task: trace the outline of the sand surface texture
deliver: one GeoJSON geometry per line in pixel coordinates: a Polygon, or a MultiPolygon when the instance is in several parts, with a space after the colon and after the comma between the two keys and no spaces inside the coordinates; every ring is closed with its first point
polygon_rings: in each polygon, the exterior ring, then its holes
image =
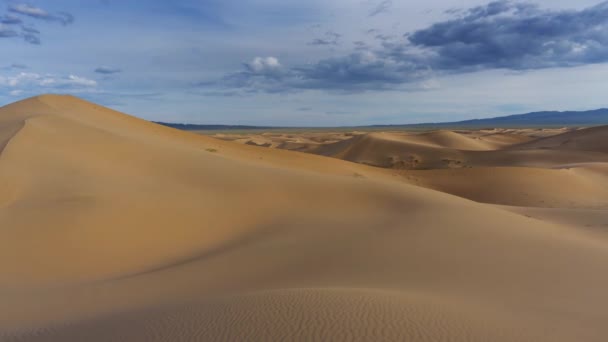
{"type": "Polygon", "coordinates": [[[69,96],[47,95],[0,107],[0,341],[522,341],[608,341],[608,214],[607,127],[584,130],[491,130],[471,132],[377,133],[303,133],[287,142],[270,135],[221,140],[160,126],[69,96]],[[281,149],[280,145],[294,147],[310,154],[281,149]]]}

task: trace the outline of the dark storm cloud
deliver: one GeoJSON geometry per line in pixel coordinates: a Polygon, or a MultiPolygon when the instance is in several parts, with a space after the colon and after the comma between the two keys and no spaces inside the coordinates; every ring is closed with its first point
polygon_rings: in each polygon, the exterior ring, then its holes
{"type": "Polygon", "coordinates": [[[476,7],[464,12],[462,16],[448,21],[437,23],[425,29],[417,31],[409,36],[410,43],[415,46],[431,50],[435,55],[432,61],[434,68],[450,70],[468,68],[482,68],[533,69],[564,66],[571,66],[608,61],[608,1],[581,11],[543,11],[533,4],[496,1],[484,6],[476,7]]]}

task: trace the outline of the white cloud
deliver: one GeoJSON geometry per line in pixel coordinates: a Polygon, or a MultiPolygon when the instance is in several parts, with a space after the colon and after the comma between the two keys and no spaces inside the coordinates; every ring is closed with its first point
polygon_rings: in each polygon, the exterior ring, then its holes
{"type": "Polygon", "coordinates": [[[34,17],[48,17],[50,14],[46,11],[40,8],[35,7],[27,4],[18,4],[10,6],[10,10],[16,13],[18,13],[34,17]]]}
{"type": "Polygon", "coordinates": [[[261,73],[259,74],[265,73],[269,71],[274,71],[278,70],[282,68],[282,66],[279,61],[276,57],[257,57],[252,61],[245,64],[250,71],[254,73],[261,73]]]}
{"type": "Polygon", "coordinates": [[[77,85],[89,87],[93,87],[97,86],[97,82],[86,78],[73,75],[69,75],[67,78],[59,80],[59,83],[64,84],[73,85],[77,85]]]}
{"type": "Polygon", "coordinates": [[[24,88],[40,88],[44,89],[61,88],[88,87],[96,87],[98,82],[86,78],[70,74],[65,76],[49,74],[43,75],[37,73],[27,72],[21,72],[12,76],[0,76],[0,86],[23,89],[24,88]]]}

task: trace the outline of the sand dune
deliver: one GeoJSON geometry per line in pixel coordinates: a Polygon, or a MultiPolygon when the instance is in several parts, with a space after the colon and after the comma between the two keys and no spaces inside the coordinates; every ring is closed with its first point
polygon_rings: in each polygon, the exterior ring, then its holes
{"type": "Polygon", "coordinates": [[[419,185],[471,199],[480,202],[517,206],[601,209],[608,209],[608,172],[591,175],[588,169],[582,166],[577,168],[563,169],[546,169],[525,167],[476,168],[453,170],[440,170],[412,171],[408,172],[408,177],[419,185]]]}
{"type": "Polygon", "coordinates": [[[215,135],[219,138],[239,142],[245,142],[259,146],[299,151],[326,156],[378,167],[412,170],[447,169],[478,167],[503,167],[520,166],[540,168],[555,168],[565,164],[600,162],[608,162],[608,154],[604,146],[608,132],[605,127],[578,130],[574,129],[490,129],[467,131],[397,132],[370,132],[325,133],[329,141],[304,142],[309,139],[310,133],[291,134],[289,140],[282,134],[274,134],[272,138],[265,143],[249,143],[259,138],[258,134],[233,135],[229,137],[222,135],[215,135]],[[296,144],[293,139],[303,140],[296,144]]]}
{"type": "MultiPolygon", "coordinates": [[[[608,241],[574,223],[565,224],[504,208],[479,203],[424,187],[435,188],[479,201],[504,204],[533,205],[551,198],[550,204],[582,207],[605,206],[604,164],[570,165],[562,169],[474,169],[400,172],[312,154],[239,144],[158,126],[69,96],[41,96],[0,108],[0,141],[5,142],[0,158],[0,334],[1,341],[362,340],[455,341],[605,341],[608,336],[605,311],[608,282],[608,241]],[[519,180],[528,178],[531,201],[516,191],[519,180]],[[489,175],[505,173],[501,187],[497,187],[489,175]],[[426,177],[416,172],[455,172],[426,177]],[[557,190],[550,181],[565,187],[557,190]]],[[[458,148],[485,148],[492,144],[457,133],[442,132],[407,138],[389,134],[355,135],[355,140],[373,139],[359,154],[372,159],[375,146],[414,146],[420,152],[444,150],[462,153],[458,148]]],[[[351,140],[344,153],[354,148],[351,140]]],[[[317,137],[315,143],[330,141],[317,137]]]]}
{"type": "Polygon", "coordinates": [[[516,149],[562,149],[608,153],[608,126],[601,126],[568,132],[561,134],[540,139],[530,142],[513,146],[516,149]]]}
{"type": "Polygon", "coordinates": [[[387,133],[371,133],[355,137],[351,140],[323,146],[313,151],[314,153],[350,161],[381,167],[402,169],[431,168],[438,168],[452,160],[459,160],[463,159],[463,153],[452,146],[483,148],[473,141],[469,141],[465,138],[457,135],[455,140],[453,135],[434,132],[430,134],[408,135],[402,135],[387,133]]]}
{"type": "MultiPolygon", "coordinates": [[[[474,151],[493,150],[498,148],[502,145],[499,139],[493,139],[486,136],[472,136],[465,134],[460,134],[456,132],[444,130],[440,130],[415,135],[415,140],[419,143],[425,142],[436,147],[454,149],[468,151],[474,151]]],[[[504,139],[508,141],[508,137],[506,135],[504,139]]]]}
{"type": "Polygon", "coordinates": [[[608,237],[608,210],[583,209],[569,208],[543,208],[533,207],[511,206],[501,206],[500,208],[532,218],[535,218],[543,221],[572,227],[576,229],[582,229],[587,230],[591,233],[596,234],[599,238],[604,239],[608,237]]]}

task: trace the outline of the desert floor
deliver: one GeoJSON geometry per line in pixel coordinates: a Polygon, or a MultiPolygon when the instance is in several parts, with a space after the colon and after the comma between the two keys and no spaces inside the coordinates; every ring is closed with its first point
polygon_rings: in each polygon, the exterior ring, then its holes
{"type": "Polygon", "coordinates": [[[0,107],[0,341],[522,341],[608,341],[608,127],[549,129],[499,129],[414,132],[281,132],[202,135],[157,125],[69,96],[45,95],[0,107]]]}

